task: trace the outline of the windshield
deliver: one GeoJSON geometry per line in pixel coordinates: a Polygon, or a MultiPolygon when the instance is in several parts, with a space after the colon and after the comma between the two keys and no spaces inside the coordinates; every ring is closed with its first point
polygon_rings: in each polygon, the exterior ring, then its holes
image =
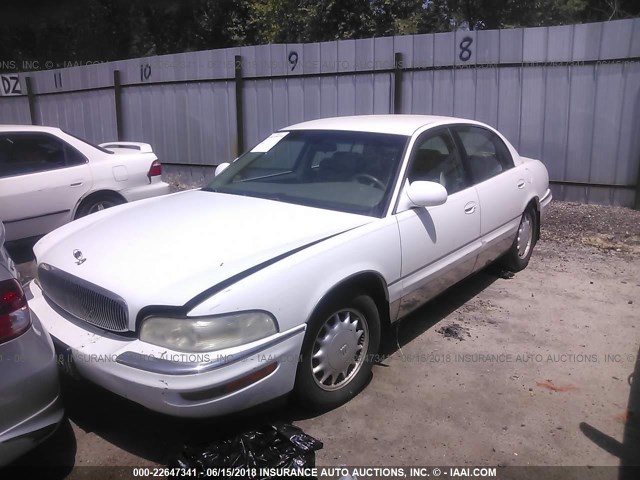
{"type": "Polygon", "coordinates": [[[256,197],[328,209],[379,217],[383,216],[388,205],[404,150],[408,141],[408,136],[363,132],[314,130],[277,132],[240,157],[202,190],[256,197]]]}

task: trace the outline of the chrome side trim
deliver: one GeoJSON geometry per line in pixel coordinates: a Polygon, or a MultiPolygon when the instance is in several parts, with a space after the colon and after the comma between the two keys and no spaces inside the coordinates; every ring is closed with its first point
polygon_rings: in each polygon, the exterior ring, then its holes
{"type": "MultiPolygon", "coordinates": [[[[397,319],[402,318],[423,305],[453,285],[470,275],[478,254],[477,250],[473,250],[449,265],[442,267],[436,268],[423,279],[418,287],[402,296],[397,319]]],[[[435,262],[431,262],[430,266],[433,266],[435,262]]]]}
{"type": "MultiPolygon", "coordinates": [[[[451,256],[454,252],[450,252],[445,254],[444,254],[437,258],[428,262],[419,267],[414,269],[410,272],[403,275],[392,282],[387,286],[389,287],[410,277],[413,275],[430,267],[446,258],[451,256]]],[[[461,246],[455,251],[463,250],[471,245],[480,243],[480,239],[477,238],[461,246]]],[[[474,251],[476,254],[480,247],[479,247],[474,251]]]]}
{"type": "Polygon", "coordinates": [[[507,252],[513,243],[517,233],[520,220],[520,216],[515,218],[488,233],[481,238],[482,242],[482,247],[473,270],[475,272],[485,267],[507,252]]]}
{"type": "Polygon", "coordinates": [[[278,337],[249,349],[234,354],[224,355],[220,355],[208,363],[199,363],[177,362],[161,358],[152,357],[135,352],[128,351],[121,354],[115,359],[117,363],[137,369],[159,374],[172,375],[188,375],[204,373],[244,360],[264,350],[272,347],[306,330],[306,324],[302,324],[284,333],[278,337]]]}
{"type": "Polygon", "coordinates": [[[400,311],[401,302],[402,298],[398,298],[398,299],[394,301],[389,304],[390,316],[390,323],[394,323],[400,319],[399,315],[400,311]]]}

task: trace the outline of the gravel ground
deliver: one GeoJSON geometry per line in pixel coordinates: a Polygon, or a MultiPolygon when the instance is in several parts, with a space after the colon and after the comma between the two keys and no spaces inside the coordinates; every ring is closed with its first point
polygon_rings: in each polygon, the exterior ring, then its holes
{"type": "Polygon", "coordinates": [[[542,232],[542,239],[560,242],[568,246],[590,246],[606,251],[621,252],[635,254],[640,254],[640,212],[629,208],[561,202],[552,202],[546,224],[542,232]]]}
{"type": "MultiPolygon", "coordinates": [[[[330,412],[314,416],[295,405],[274,406],[262,412],[209,421],[179,420],[156,414],[87,383],[65,382],[63,390],[69,422],[51,439],[19,461],[19,465],[62,465],[71,478],[95,478],[96,472],[82,467],[99,465],[116,466],[162,465],[186,443],[209,440],[218,433],[275,421],[290,421],[325,443],[317,455],[318,466],[399,465],[481,465],[608,466],[597,478],[619,479],[618,465],[640,465],[640,382],[633,381],[640,373],[640,330],[637,307],[640,297],[640,213],[628,209],[552,202],[549,217],[528,268],[510,277],[490,268],[467,279],[397,324],[395,341],[375,368],[369,386],[349,403],[330,412]]],[[[587,469],[539,472],[546,477],[583,479],[587,469]]],[[[25,262],[18,267],[27,277],[33,273],[33,263],[25,262]]]]}

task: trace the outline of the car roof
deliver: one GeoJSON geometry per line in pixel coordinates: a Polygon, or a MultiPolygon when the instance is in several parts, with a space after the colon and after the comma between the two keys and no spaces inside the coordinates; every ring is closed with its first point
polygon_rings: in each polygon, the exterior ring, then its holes
{"type": "Polygon", "coordinates": [[[52,127],[36,125],[0,125],[0,132],[37,132],[58,133],[62,130],[56,127],[52,127]]]}
{"type": "MultiPolygon", "coordinates": [[[[465,123],[482,124],[472,120],[446,116],[424,115],[392,114],[382,114],[378,115],[361,115],[324,118],[303,122],[286,127],[280,130],[332,130],[355,131],[396,134],[410,136],[418,129],[431,124],[465,123]]],[[[0,125],[0,132],[37,132],[60,133],[60,128],[52,127],[36,125],[0,125]]]]}
{"type": "Polygon", "coordinates": [[[333,130],[356,131],[405,135],[410,136],[420,128],[432,124],[466,123],[477,124],[481,123],[471,120],[445,116],[423,115],[393,114],[384,114],[380,115],[366,115],[346,116],[318,119],[300,123],[281,129],[284,130],[333,130]]]}

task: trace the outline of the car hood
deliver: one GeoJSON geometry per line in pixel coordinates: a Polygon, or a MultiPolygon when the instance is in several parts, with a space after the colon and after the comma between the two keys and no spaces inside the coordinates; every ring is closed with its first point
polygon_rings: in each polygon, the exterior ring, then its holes
{"type": "Polygon", "coordinates": [[[39,263],[46,263],[116,293],[128,302],[132,319],[145,305],[183,305],[206,289],[262,263],[326,238],[371,222],[374,218],[256,198],[194,190],[177,194],[136,202],[100,212],[71,223],[45,236],[34,248],[39,263]]]}

